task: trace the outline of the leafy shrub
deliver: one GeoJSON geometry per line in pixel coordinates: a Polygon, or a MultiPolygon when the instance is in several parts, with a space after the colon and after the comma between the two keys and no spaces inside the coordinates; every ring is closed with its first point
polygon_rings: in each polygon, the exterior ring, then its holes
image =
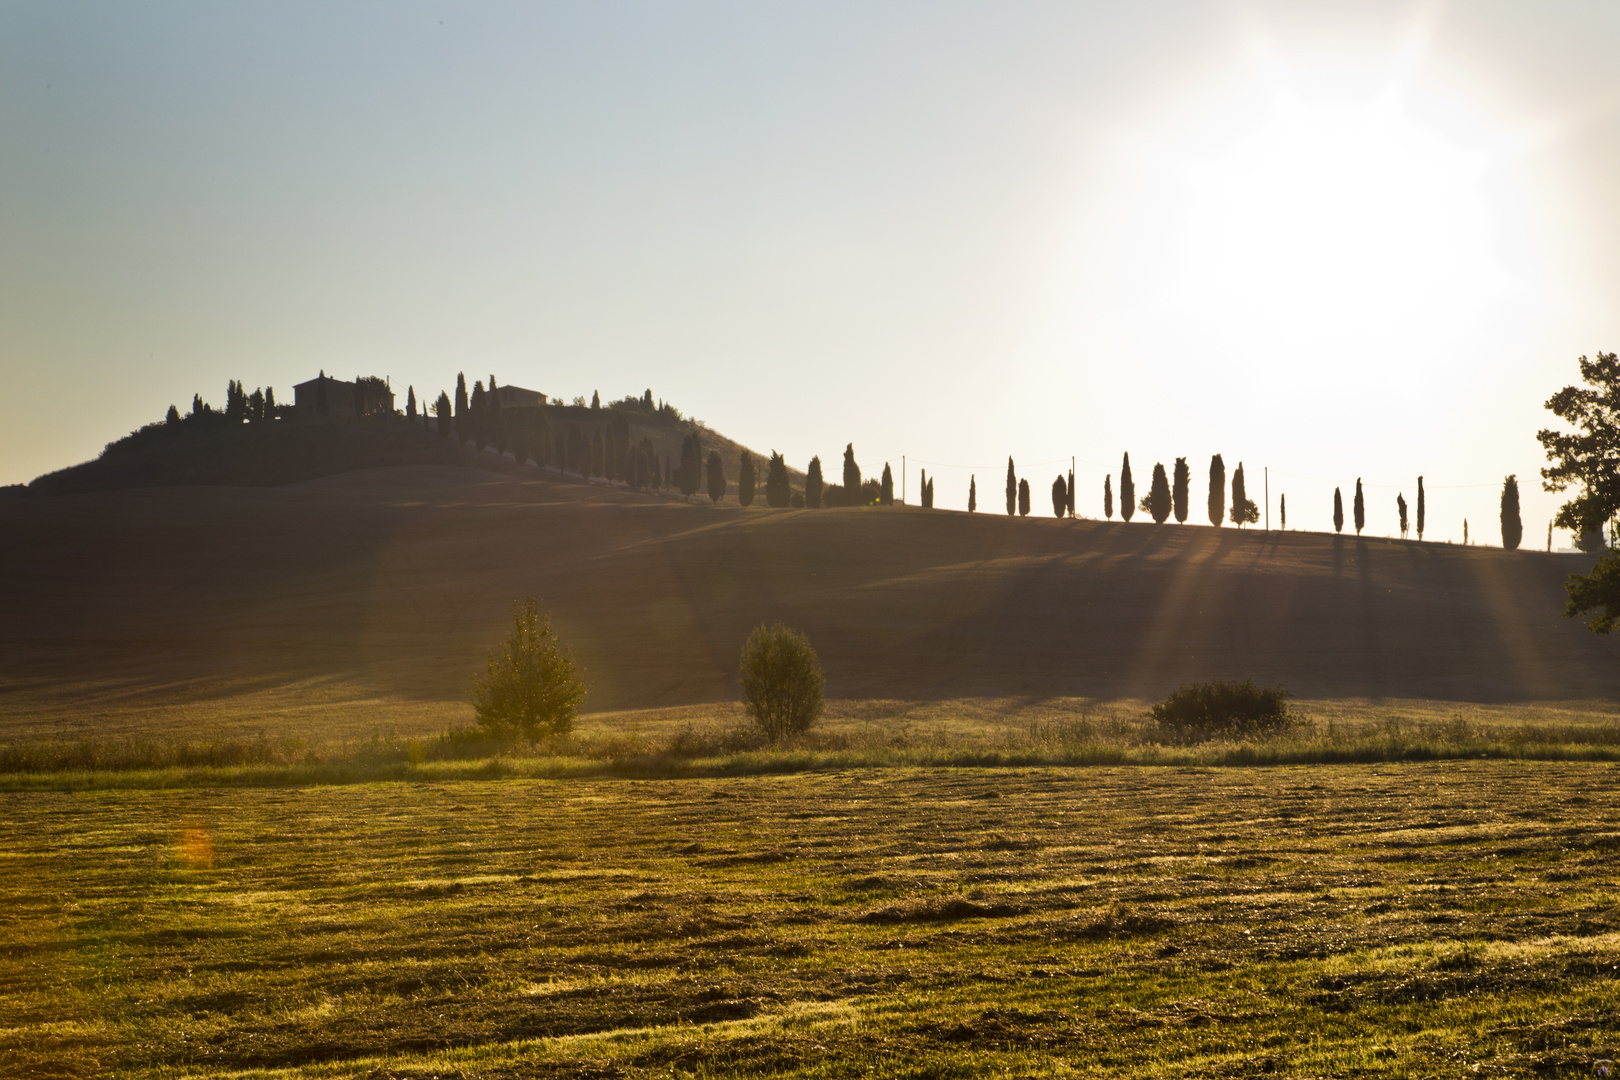
{"type": "Polygon", "coordinates": [[[756,727],[773,743],[785,736],[805,732],[822,713],[824,677],[817,655],[804,635],[780,624],[755,627],[741,651],[740,678],[745,709],[756,727]]]}
{"type": "Polygon", "coordinates": [[[479,727],[494,735],[520,734],[532,740],[544,735],[562,735],[572,730],[575,712],[587,693],[569,650],[562,645],[533,598],[527,598],[513,605],[513,630],[499,650],[490,653],[485,674],[475,676],[470,693],[479,727]]]}
{"type": "Polygon", "coordinates": [[[1240,683],[1217,680],[1212,682],[1185,684],[1151,710],[1151,716],[1167,734],[1180,741],[1196,741],[1219,737],[1249,737],[1283,733],[1299,724],[1302,718],[1287,707],[1289,692],[1280,687],[1259,687],[1251,679],[1240,683]]]}

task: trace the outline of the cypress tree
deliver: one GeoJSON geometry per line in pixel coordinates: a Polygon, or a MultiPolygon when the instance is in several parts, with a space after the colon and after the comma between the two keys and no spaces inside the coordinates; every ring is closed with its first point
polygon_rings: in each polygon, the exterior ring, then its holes
{"type": "Polygon", "coordinates": [[[1342,497],[1340,489],[1336,486],[1334,495],[1333,522],[1336,533],[1342,533],[1342,529],[1344,524],[1344,518],[1342,497]]]}
{"type": "Polygon", "coordinates": [[[1064,516],[1067,506],[1067,486],[1064,476],[1060,475],[1054,480],[1051,490],[1052,503],[1054,515],[1060,519],[1064,516]]]}
{"type": "Polygon", "coordinates": [[[785,508],[789,506],[791,497],[790,480],[783,456],[773,449],[767,472],[766,489],[766,498],[768,506],[775,508],[785,508]]]}
{"type": "Polygon", "coordinates": [[[1507,550],[1516,550],[1520,545],[1523,533],[1518,485],[1515,475],[1505,477],[1501,498],[1500,513],[1503,547],[1507,550]]]}
{"type": "Polygon", "coordinates": [[[641,403],[644,410],[648,412],[654,411],[654,403],[650,388],[646,388],[641,403]]]}
{"type": "Polygon", "coordinates": [[[1072,469],[1068,472],[1065,496],[1065,508],[1068,515],[1073,518],[1075,511],[1075,479],[1074,470],[1072,469]]]}
{"type": "Polygon", "coordinates": [[[593,393],[590,408],[593,410],[600,410],[600,404],[599,393],[593,389],[593,393]]]}
{"type": "Polygon", "coordinates": [[[469,410],[470,404],[464,374],[458,372],[455,396],[454,429],[459,440],[464,443],[471,439],[469,410]]]}
{"type": "Polygon", "coordinates": [[[447,394],[441,391],[435,404],[434,411],[437,418],[437,434],[442,437],[447,437],[451,434],[452,418],[452,408],[450,400],[447,394]]]}
{"type": "Polygon", "coordinates": [[[273,387],[265,387],[265,418],[271,420],[276,419],[276,410],[277,408],[273,392],[273,387]]]}
{"type": "Polygon", "coordinates": [[[1009,517],[1016,513],[1018,486],[1014,465],[1013,458],[1009,455],[1006,482],[1006,511],[1009,517]]]}
{"type": "Polygon", "coordinates": [[[1105,475],[1104,494],[1104,505],[1105,515],[1107,519],[1111,520],[1113,516],[1113,500],[1111,484],[1111,475],[1105,475]]]}
{"type": "Polygon", "coordinates": [[[1361,478],[1357,478],[1356,487],[1353,504],[1354,522],[1358,537],[1365,526],[1365,507],[1363,495],[1361,478]]]}
{"type": "Polygon", "coordinates": [[[1408,513],[1407,504],[1404,498],[1404,493],[1398,493],[1397,498],[1398,522],[1401,535],[1403,539],[1407,536],[1408,528],[1408,513]]]}
{"type": "Polygon", "coordinates": [[[1162,463],[1156,463],[1153,471],[1148,499],[1151,516],[1156,524],[1162,524],[1168,519],[1173,508],[1173,498],[1168,478],[1162,463]]]}
{"type": "Polygon", "coordinates": [[[1285,531],[1286,529],[1286,497],[1284,493],[1279,499],[1280,523],[1280,528],[1285,531]]]}
{"type": "Polygon", "coordinates": [[[751,506],[754,497],[755,483],[754,463],[750,452],[745,449],[741,451],[738,484],[738,500],[740,505],[744,507],[751,506]]]}
{"type": "Polygon", "coordinates": [[[1423,477],[1419,475],[1418,480],[1418,490],[1416,512],[1416,529],[1419,541],[1423,539],[1425,529],[1426,509],[1423,477]]]}
{"type": "Polygon", "coordinates": [[[970,476],[970,489],[968,499],[968,512],[972,513],[976,512],[976,473],[970,476]]]}
{"type": "Polygon", "coordinates": [[[1234,524],[1241,526],[1245,523],[1246,484],[1242,462],[1233,473],[1232,484],[1232,504],[1230,510],[1230,517],[1234,524]]]}
{"type": "Polygon", "coordinates": [[[860,493],[862,485],[861,472],[853,454],[852,443],[846,445],[844,454],[842,474],[843,478],[843,484],[847,505],[860,505],[860,493]]]}
{"type": "Polygon", "coordinates": [[[1470,542],[1469,537],[1468,520],[1465,517],[1463,524],[1463,545],[1468,546],[1470,542]]]}
{"type": "Polygon", "coordinates": [[[413,384],[408,387],[408,392],[405,413],[407,418],[414,420],[416,416],[416,401],[414,395],[414,386],[413,384]]]}
{"type": "Polygon", "coordinates": [[[931,508],[931,502],[929,496],[929,486],[927,474],[924,468],[920,473],[919,486],[920,490],[919,505],[923,508],[931,508]]]}
{"type": "Polygon", "coordinates": [[[181,418],[176,406],[171,404],[165,418],[165,423],[169,433],[174,434],[178,432],[181,422],[181,418]]]}
{"type": "Polygon", "coordinates": [[[1222,526],[1225,515],[1225,466],[1220,454],[1214,454],[1211,459],[1209,471],[1208,515],[1211,524],[1216,527],[1222,526]]]}
{"type": "Polygon", "coordinates": [[[247,417],[250,422],[255,423],[261,422],[265,419],[264,398],[262,390],[257,388],[248,399],[247,417]]]}
{"type": "Polygon", "coordinates": [[[935,491],[933,478],[929,478],[925,486],[926,504],[928,508],[934,508],[934,493],[935,491]]]}
{"type": "Polygon", "coordinates": [[[1178,523],[1185,523],[1189,515],[1190,485],[1190,470],[1185,457],[1177,457],[1173,467],[1172,496],[1173,513],[1178,523]]]}
{"type": "Polygon", "coordinates": [[[893,480],[890,465],[886,462],[881,476],[880,503],[885,506],[890,506],[894,503],[893,480]]]}
{"type": "Polygon", "coordinates": [[[475,381],[469,404],[470,425],[474,442],[479,450],[484,450],[487,444],[486,413],[485,393],[481,381],[475,381]]]}
{"type": "Polygon", "coordinates": [[[1030,511],[1030,491],[1027,478],[1019,480],[1018,493],[1018,509],[1020,516],[1027,516],[1030,511]]]}
{"type": "Polygon", "coordinates": [[[717,450],[711,450],[707,464],[707,490],[712,502],[717,503],[723,499],[726,489],[726,480],[724,475],[723,462],[717,450]]]}
{"type": "Polygon", "coordinates": [[[1123,520],[1128,523],[1133,516],[1136,509],[1134,484],[1131,473],[1128,452],[1126,452],[1123,460],[1119,495],[1120,513],[1123,520]]]}
{"type": "Polygon", "coordinates": [[[807,470],[804,495],[806,508],[814,509],[821,507],[823,482],[822,469],[819,456],[813,456],[807,470]]]}

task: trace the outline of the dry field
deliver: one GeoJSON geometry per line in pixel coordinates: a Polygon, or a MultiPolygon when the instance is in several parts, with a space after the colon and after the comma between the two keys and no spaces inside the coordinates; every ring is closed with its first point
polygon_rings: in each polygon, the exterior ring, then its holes
{"type": "Polygon", "coordinates": [[[546,1076],[976,1076],[991,1075],[1588,1076],[1620,1051],[1620,911],[1615,891],[1620,832],[1620,771],[1608,764],[1460,763],[1263,769],[887,770],[724,780],[376,784],[314,788],[0,794],[0,1016],[0,1066],[12,1075],[484,1077],[546,1076]]]}

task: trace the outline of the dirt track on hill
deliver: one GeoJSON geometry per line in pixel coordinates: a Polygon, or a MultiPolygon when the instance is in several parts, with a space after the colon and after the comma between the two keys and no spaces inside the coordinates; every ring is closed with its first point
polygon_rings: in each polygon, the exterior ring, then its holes
{"type": "Polygon", "coordinates": [[[1561,617],[1564,581],[1586,558],[1355,537],[960,514],[904,508],[785,511],[702,506],[556,480],[444,467],[405,467],[358,472],[275,489],[167,488],[0,502],[0,730],[31,729],[38,717],[296,687],[316,699],[328,692],[434,702],[461,700],[468,675],[503,632],[513,595],[540,596],[591,677],[593,710],[731,700],[737,651],[751,626],[781,620],[806,631],[824,659],[831,696],[927,699],[980,695],[1155,697],[1187,679],[1222,676],[1282,683],[1303,697],[1423,697],[1455,701],[1620,700],[1619,644],[1561,617]]]}

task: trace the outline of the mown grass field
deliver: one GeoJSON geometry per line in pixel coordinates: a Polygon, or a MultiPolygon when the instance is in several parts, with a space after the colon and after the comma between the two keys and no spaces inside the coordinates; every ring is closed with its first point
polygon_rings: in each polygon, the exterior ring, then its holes
{"type": "Polygon", "coordinates": [[[992,1075],[1589,1076],[1620,1051],[1620,765],[1473,761],[1416,764],[1243,768],[863,770],[725,779],[413,782],[303,788],[54,791],[0,794],[1,1067],[14,1075],[605,1076],[977,1076],[992,1075]]]}

